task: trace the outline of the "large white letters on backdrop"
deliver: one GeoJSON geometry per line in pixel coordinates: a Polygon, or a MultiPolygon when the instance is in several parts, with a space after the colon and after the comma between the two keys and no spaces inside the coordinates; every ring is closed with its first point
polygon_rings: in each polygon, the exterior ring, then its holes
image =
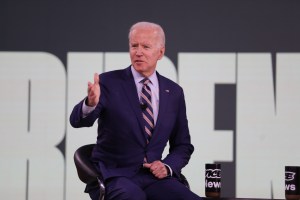
{"type": "MultiPolygon", "coordinates": [[[[237,197],[270,198],[272,189],[275,198],[284,198],[284,165],[300,165],[299,147],[300,133],[300,54],[294,53],[277,53],[276,58],[276,86],[274,90],[271,53],[178,53],[178,72],[169,58],[165,57],[159,62],[158,71],[178,83],[184,88],[186,99],[188,116],[192,140],[196,150],[189,165],[183,171],[188,178],[193,191],[204,196],[204,163],[216,161],[233,161],[233,131],[214,131],[214,84],[236,84],[237,86],[236,157],[237,197]]],[[[46,199],[64,199],[71,200],[88,198],[83,192],[85,186],[78,180],[73,161],[73,154],[76,148],[87,143],[94,143],[96,139],[96,127],[83,129],[72,129],[68,122],[68,117],[74,105],[86,95],[87,81],[92,80],[94,72],[101,72],[124,68],[126,63],[130,63],[128,53],[70,52],[67,56],[67,74],[61,61],[55,56],[48,53],[34,52],[0,52],[0,132],[1,136],[0,145],[0,199],[24,199],[29,200],[46,199]],[[56,147],[62,140],[66,135],[66,162],[61,152],[56,147]]]]}
{"type": "Polygon", "coordinates": [[[13,200],[32,199],[63,199],[64,189],[64,168],[65,164],[63,155],[55,146],[61,142],[65,134],[66,114],[65,115],[66,83],[66,75],[63,64],[57,57],[47,53],[29,53],[19,52],[15,53],[3,52],[0,55],[0,109],[1,113],[0,120],[0,190],[0,199],[13,200]]]}

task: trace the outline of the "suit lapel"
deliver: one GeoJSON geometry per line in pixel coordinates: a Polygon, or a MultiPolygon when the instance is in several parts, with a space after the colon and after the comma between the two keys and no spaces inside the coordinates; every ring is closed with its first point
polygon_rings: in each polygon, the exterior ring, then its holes
{"type": "MultiPolygon", "coordinates": [[[[144,122],[142,116],[142,112],[140,106],[140,101],[139,103],[136,87],[130,67],[129,67],[124,70],[125,74],[123,87],[126,95],[128,99],[130,105],[134,111],[134,112],[139,123],[140,129],[142,131],[138,131],[137,130],[136,135],[139,141],[143,146],[146,145],[146,133],[144,127],[144,122]]],[[[158,132],[159,132],[160,125],[164,118],[164,114],[166,109],[168,106],[168,100],[171,92],[163,78],[157,73],[158,80],[159,84],[159,111],[157,119],[152,138],[149,144],[151,144],[151,141],[156,140],[159,136],[158,132]]]]}
{"type": "Polygon", "coordinates": [[[144,130],[144,124],[142,116],[142,112],[141,110],[139,101],[136,87],[130,67],[129,67],[124,70],[125,74],[123,87],[126,95],[128,99],[130,105],[134,111],[134,112],[139,123],[139,125],[141,129],[141,131],[136,131],[137,137],[142,144],[144,146],[146,143],[146,136],[144,130]],[[142,132],[142,136],[141,134],[142,132]]]}
{"type": "Polygon", "coordinates": [[[169,89],[166,83],[162,77],[161,77],[158,72],[157,74],[159,85],[159,111],[156,124],[154,130],[152,138],[150,142],[150,144],[153,139],[157,139],[158,136],[159,138],[159,133],[158,133],[162,120],[163,122],[164,117],[164,113],[166,113],[165,111],[168,106],[168,101],[170,94],[171,91],[169,89]]]}

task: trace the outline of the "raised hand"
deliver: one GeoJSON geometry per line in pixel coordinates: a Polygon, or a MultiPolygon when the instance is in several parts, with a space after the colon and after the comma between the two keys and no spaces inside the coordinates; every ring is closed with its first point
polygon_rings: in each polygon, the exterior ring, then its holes
{"type": "Polygon", "coordinates": [[[87,102],[86,100],[87,105],[92,107],[97,105],[98,104],[101,92],[99,82],[99,76],[96,72],[94,75],[94,83],[88,82],[88,95],[87,102]]]}

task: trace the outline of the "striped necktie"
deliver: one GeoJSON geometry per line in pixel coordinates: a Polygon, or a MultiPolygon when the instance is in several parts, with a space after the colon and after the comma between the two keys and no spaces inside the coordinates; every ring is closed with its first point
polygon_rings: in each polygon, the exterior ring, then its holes
{"type": "Polygon", "coordinates": [[[150,141],[154,127],[154,118],[152,105],[151,100],[151,90],[149,86],[148,87],[148,83],[150,83],[150,80],[147,78],[145,78],[140,82],[144,84],[143,85],[141,95],[141,99],[140,99],[142,107],[142,112],[143,118],[145,122],[145,129],[147,141],[148,144],[150,141]]]}

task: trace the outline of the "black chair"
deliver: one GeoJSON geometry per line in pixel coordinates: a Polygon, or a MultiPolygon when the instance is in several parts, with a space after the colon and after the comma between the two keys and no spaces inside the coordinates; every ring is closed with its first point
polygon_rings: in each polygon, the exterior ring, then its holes
{"type": "Polygon", "coordinates": [[[74,160],[77,171],[78,176],[80,180],[84,183],[88,184],[91,183],[98,182],[98,183],[100,190],[100,195],[99,200],[104,200],[105,192],[105,187],[104,182],[102,176],[96,169],[90,160],[91,153],[95,144],[90,144],[79,147],[75,152],[74,155],[74,160]]]}
{"type": "MultiPolygon", "coordinates": [[[[100,190],[100,195],[99,200],[104,200],[105,194],[105,187],[102,175],[96,169],[90,160],[91,153],[95,144],[90,144],[79,147],[75,152],[74,155],[74,160],[77,171],[78,176],[81,181],[86,184],[91,183],[98,182],[98,183],[100,190]]],[[[186,178],[182,173],[180,176],[180,181],[188,188],[190,188],[189,184],[186,178]]]]}

